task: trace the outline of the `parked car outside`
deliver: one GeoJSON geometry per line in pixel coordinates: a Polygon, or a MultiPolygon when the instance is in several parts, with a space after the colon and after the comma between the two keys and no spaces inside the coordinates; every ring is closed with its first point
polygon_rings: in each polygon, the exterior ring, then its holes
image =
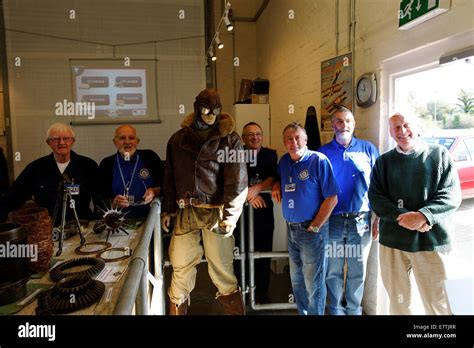
{"type": "Polygon", "coordinates": [[[439,144],[444,146],[448,149],[452,156],[459,175],[461,185],[462,197],[463,199],[474,198],[474,129],[463,129],[459,130],[445,130],[439,131],[430,136],[424,135],[422,138],[426,143],[439,144]]]}

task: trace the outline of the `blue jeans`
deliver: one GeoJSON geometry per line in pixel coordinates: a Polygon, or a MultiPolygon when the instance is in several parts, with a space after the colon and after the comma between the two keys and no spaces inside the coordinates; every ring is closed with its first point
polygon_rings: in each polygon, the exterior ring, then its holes
{"type": "Polygon", "coordinates": [[[363,295],[367,260],[370,249],[371,241],[371,226],[370,221],[371,213],[367,212],[359,217],[343,217],[340,215],[334,215],[330,217],[329,226],[329,243],[326,250],[326,255],[328,258],[328,269],[326,278],[326,282],[329,300],[329,311],[331,315],[362,315],[362,310],[361,303],[363,295]],[[346,286],[344,290],[344,264],[346,259],[347,261],[347,269],[346,286]],[[346,306],[344,307],[342,303],[344,291],[345,289],[346,306]]]}
{"type": "Polygon", "coordinates": [[[318,233],[309,232],[305,229],[309,226],[309,223],[294,224],[288,223],[288,243],[290,274],[293,291],[299,314],[302,315],[324,315],[326,296],[325,276],[327,269],[327,259],[325,256],[325,247],[328,242],[328,223],[325,224],[318,233]]]}

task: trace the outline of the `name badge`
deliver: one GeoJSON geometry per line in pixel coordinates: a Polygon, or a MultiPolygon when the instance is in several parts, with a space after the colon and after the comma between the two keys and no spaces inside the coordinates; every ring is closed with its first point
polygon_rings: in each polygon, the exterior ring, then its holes
{"type": "Polygon", "coordinates": [[[294,183],[290,183],[292,184],[285,184],[285,192],[292,192],[296,191],[296,184],[294,183]]]}
{"type": "Polygon", "coordinates": [[[130,205],[131,204],[135,202],[134,199],[134,195],[125,195],[125,197],[128,201],[130,205]]]}
{"type": "Polygon", "coordinates": [[[72,195],[79,195],[80,189],[80,185],[76,184],[66,184],[65,187],[68,193],[72,195]]]}

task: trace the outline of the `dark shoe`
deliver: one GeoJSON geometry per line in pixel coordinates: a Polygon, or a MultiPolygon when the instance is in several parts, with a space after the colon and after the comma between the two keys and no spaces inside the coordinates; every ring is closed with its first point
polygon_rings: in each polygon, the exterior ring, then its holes
{"type": "Polygon", "coordinates": [[[223,305],[224,313],[227,315],[245,315],[245,307],[244,307],[240,291],[238,290],[228,295],[222,295],[217,297],[218,301],[223,305]]]}
{"type": "Polygon", "coordinates": [[[171,302],[170,301],[169,311],[169,315],[185,315],[187,314],[188,302],[186,301],[179,305],[171,302]]]}

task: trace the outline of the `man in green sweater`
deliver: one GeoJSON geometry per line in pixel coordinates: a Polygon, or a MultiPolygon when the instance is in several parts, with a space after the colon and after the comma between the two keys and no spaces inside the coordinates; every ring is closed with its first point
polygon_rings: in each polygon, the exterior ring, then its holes
{"type": "Polygon", "coordinates": [[[369,193],[369,198],[372,208],[380,218],[380,263],[382,280],[390,298],[390,314],[406,315],[410,314],[411,292],[409,273],[413,271],[422,299],[426,314],[447,315],[451,313],[444,282],[446,275],[445,263],[447,254],[451,249],[450,232],[450,217],[461,204],[461,196],[459,178],[448,151],[441,145],[429,145],[418,139],[417,130],[414,121],[400,114],[395,114],[389,118],[390,135],[398,145],[378,158],[373,169],[369,193]]]}

